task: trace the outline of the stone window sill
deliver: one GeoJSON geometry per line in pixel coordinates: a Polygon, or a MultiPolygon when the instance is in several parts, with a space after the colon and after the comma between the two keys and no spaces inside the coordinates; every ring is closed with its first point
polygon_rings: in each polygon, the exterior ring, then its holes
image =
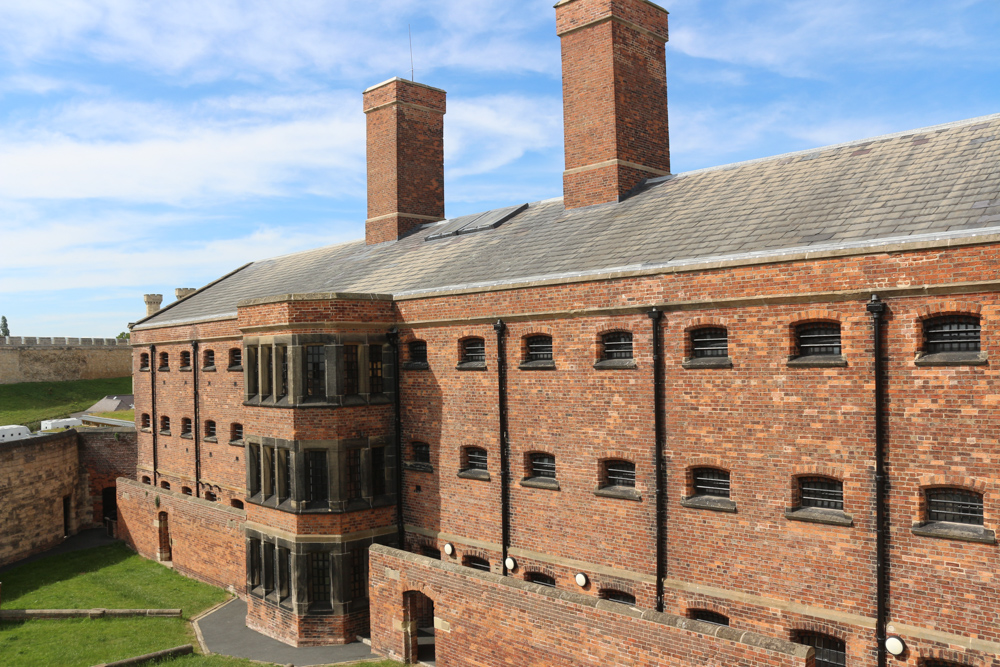
{"type": "Polygon", "coordinates": [[[486,363],[478,361],[471,361],[469,362],[461,362],[456,366],[456,370],[463,371],[486,371],[486,363]]]}
{"type": "Polygon", "coordinates": [[[236,366],[229,366],[226,371],[237,372],[243,372],[244,370],[241,364],[236,366]]]}
{"type": "Polygon", "coordinates": [[[556,366],[554,360],[537,360],[533,361],[527,361],[523,362],[518,366],[519,370],[555,370],[556,366]]]}
{"type": "Polygon", "coordinates": [[[727,356],[725,357],[705,357],[685,359],[682,363],[682,368],[687,369],[713,369],[720,368],[725,369],[732,368],[733,364],[731,358],[727,356]]]}
{"type": "Polygon", "coordinates": [[[853,517],[840,510],[825,508],[808,507],[785,510],[785,518],[789,520],[831,525],[844,526],[849,527],[853,525],[853,517]]]}
{"type": "Polygon", "coordinates": [[[401,363],[401,368],[404,370],[429,370],[429,365],[427,361],[422,362],[416,361],[409,361],[401,363]]]}
{"type": "Polygon", "coordinates": [[[955,523],[943,522],[924,522],[912,525],[912,533],[919,536],[973,542],[987,544],[996,544],[995,532],[982,526],[955,523]]]}
{"type": "Polygon", "coordinates": [[[205,436],[204,439],[205,442],[210,442],[214,443],[218,442],[218,440],[216,436],[205,436]]]}
{"type": "Polygon", "coordinates": [[[392,402],[391,398],[385,394],[381,393],[377,394],[371,394],[368,400],[368,404],[373,405],[381,405],[393,403],[392,402]]]}
{"type": "Polygon", "coordinates": [[[716,496],[699,495],[681,499],[680,503],[683,507],[730,513],[736,513],[737,509],[736,503],[730,499],[716,496]]]}
{"type": "Polygon", "coordinates": [[[482,481],[491,481],[490,473],[486,470],[478,469],[466,469],[458,472],[457,477],[482,481]]]}
{"type": "Polygon", "coordinates": [[[181,366],[180,368],[179,366],[179,371],[184,372],[191,372],[193,367],[189,366],[181,366]]]}
{"type": "Polygon", "coordinates": [[[179,438],[192,440],[193,438],[193,434],[191,433],[182,433],[179,438]]]}
{"type": "Polygon", "coordinates": [[[159,367],[157,370],[157,372],[169,372],[169,367],[159,367]]]}
{"type": "Polygon", "coordinates": [[[158,431],[159,435],[170,436],[172,435],[170,430],[162,430],[158,431]]]}
{"type": "Polygon", "coordinates": [[[152,431],[152,429],[148,427],[143,427],[145,428],[140,428],[140,431],[146,433],[151,433],[152,431]]]}
{"type": "Polygon", "coordinates": [[[139,370],[141,372],[149,372],[151,368],[147,367],[140,367],[139,370]]]}
{"type": "Polygon", "coordinates": [[[848,364],[845,355],[810,355],[808,356],[794,356],[789,358],[787,362],[787,367],[812,368],[846,367],[848,364]]]}
{"type": "Polygon", "coordinates": [[[203,373],[204,372],[216,372],[216,368],[213,364],[212,366],[206,366],[202,368],[203,373]]]}
{"type": "Polygon", "coordinates": [[[986,353],[982,352],[940,352],[942,353],[925,354],[917,358],[913,363],[917,366],[923,367],[938,366],[971,366],[988,365],[988,359],[986,353]]]}
{"type": "Polygon", "coordinates": [[[558,480],[554,478],[546,477],[525,477],[520,482],[521,486],[531,488],[559,491],[560,487],[558,480]]]}
{"type": "Polygon", "coordinates": [[[604,359],[595,363],[593,367],[598,370],[610,370],[633,369],[637,367],[636,361],[633,359],[604,359]]]}
{"type": "Polygon", "coordinates": [[[633,487],[609,486],[596,488],[593,493],[597,496],[609,498],[614,498],[635,501],[642,501],[641,493],[633,487]]]}
{"type": "Polygon", "coordinates": [[[434,471],[432,464],[425,462],[404,462],[403,465],[404,470],[407,470],[417,472],[433,473],[434,471]]]}
{"type": "Polygon", "coordinates": [[[243,439],[233,439],[235,440],[230,440],[228,444],[234,446],[245,447],[245,443],[243,439]]]}

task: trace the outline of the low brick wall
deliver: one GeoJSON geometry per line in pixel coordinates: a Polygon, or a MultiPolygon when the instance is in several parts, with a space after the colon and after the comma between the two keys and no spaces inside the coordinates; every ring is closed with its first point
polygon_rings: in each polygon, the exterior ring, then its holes
{"type": "Polygon", "coordinates": [[[416,614],[420,613],[416,592],[434,600],[436,661],[442,667],[476,664],[487,665],[558,665],[598,664],[652,667],[667,664],[676,667],[814,667],[814,649],[752,632],[695,621],[674,615],[635,609],[571,591],[548,588],[511,577],[504,577],[375,544],[370,550],[371,639],[374,652],[407,662],[415,659],[416,614]]]}
{"type": "Polygon", "coordinates": [[[118,507],[118,535],[142,556],[159,561],[161,521],[159,517],[162,512],[166,514],[166,531],[170,544],[170,562],[175,570],[194,579],[224,588],[238,595],[244,595],[246,577],[244,532],[245,512],[219,503],[196,498],[120,477],[117,481],[118,507]]]}

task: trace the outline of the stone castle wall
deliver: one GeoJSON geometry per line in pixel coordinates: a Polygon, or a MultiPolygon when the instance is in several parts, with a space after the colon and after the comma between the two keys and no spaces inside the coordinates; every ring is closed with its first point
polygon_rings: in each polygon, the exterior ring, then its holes
{"type": "Polygon", "coordinates": [[[6,337],[0,339],[0,384],[11,384],[25,382],[63,381],[123,377],[131,374],[131,361],[132,353],[130,341],[123,339],[6,337]]]}

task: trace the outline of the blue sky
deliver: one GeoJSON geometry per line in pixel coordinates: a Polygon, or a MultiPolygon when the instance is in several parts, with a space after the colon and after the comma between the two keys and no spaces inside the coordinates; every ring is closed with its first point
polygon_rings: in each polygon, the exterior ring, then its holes
{"type": "MultiPolygon", "coordinates": [[[[175,287],[198,287],[248,261],[362,237],[365,212],[364,124],[360,91],[393,76],[409,76],[408,28],[412,30],[416,80],[448,90],[446,125],[446,211],[449,216],[561,195],[562,137],[559,47],[551,0],[282,0],[0,0],[0,314],[7,316],[13,336],[113,336],[143,315],[143,293],[162,293],[169,303],[175,287]]],[[[1000,4],[994,0],[670,0],[671,38],[667,51],[673,171],[678,172],[1000,112],[1000,4]]]]}

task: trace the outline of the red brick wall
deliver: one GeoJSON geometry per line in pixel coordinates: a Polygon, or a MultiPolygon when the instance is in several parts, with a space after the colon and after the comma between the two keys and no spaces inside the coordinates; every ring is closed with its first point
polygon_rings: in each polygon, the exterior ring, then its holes
{"type": "Polygon", "coordinates": [[[767,637],[670,616],[641,611],[571,593],[559,593],[533,584],[505,582],[499,577],[378,546],[370,550],[371,614],[372,650],[395,659],[409,658],[408,639],[411,619],[404,602],[406,594],[417,591],[434,600],[436,662],[440,665],[572,665],[576,664],[710,666],[811,666],[815,663],[812,649],[767,637]]]}
{"type": "Polygon", "coordinates": [[[81,478],[86,480],[92,514],[92,523],[99,526],[102,522],[103,510],[103,489],[115,487],[117,478],[122,477],[134,479],[136,475],[137,447],[136,430],[129,428],[103,428],[101,429],[82,429],[78,432],[81,478]]]}
{"type": "Polygon", "coordinates": [[[247,627],[265,635],[294,646],[321,646],[345,644],[357,641],[357,637],[368,633],[368,610],[346,615],[327,614],[323,615],[299,616],[288,610],[264,602],[252,595],[248,595],[247,627]]]}

